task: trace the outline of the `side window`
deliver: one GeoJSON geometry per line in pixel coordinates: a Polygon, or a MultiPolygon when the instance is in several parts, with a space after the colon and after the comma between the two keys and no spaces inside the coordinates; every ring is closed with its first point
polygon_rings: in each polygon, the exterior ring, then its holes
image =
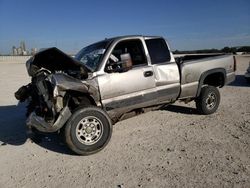
{"type": "Polygon", "coordinates": [[[152,64],[157,64],[165,62],[169,62],[170,60],[170,53],[167,45],[164,39],[159,38],[157,39],[150,39],[145,41],[149,52],[149,54],[151,58],[152,64]]]}
{"type": "Polygon", "coordinates": [[[142,43],[139,39],[135,39],[133,40],[129,40],[118,43],[112,52],[110,58],[112,60],[121,61],[124,54],[129,54],[131,58],[132,62],[132,66],[144,65],[148,63],[147,62],[144,50],[142,43]]]}

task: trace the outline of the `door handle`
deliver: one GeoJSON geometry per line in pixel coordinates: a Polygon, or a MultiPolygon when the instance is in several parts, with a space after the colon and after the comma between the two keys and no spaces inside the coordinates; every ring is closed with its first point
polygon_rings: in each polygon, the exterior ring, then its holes
{"type": "Polygon", "coordinates": [[[144,77],[149,77],[153,75],[153,71],[145,71],[144,73],[144,77]]]}

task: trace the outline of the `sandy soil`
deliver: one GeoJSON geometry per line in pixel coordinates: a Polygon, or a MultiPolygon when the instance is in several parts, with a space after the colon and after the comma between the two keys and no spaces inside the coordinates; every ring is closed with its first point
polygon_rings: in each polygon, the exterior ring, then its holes
{"type": "Polygon", "coordinates": [[[71,153],[61,141],[57,135],[50,135],[43,137],[40,141],[34,142],[27,138],[25,128],[25,105],[18,105],[12,94],[22,85],[29,82],[24,63],[0,63],[0,188],[15,187],[123,187],[233,187],[250,187],[250,86],[245,81],[243,75],[248,65],[250,58],[237,56],[238,67],[236,81],[230,85],[220,89],[221,95],[221,104],[217,113],[207,116],[197,114],[193,102],[189,104],[177,103],[162,110],[149,112],[118,123],[114,126],[113,135],[107,147],[99,153],[89,156],[77,156],[71,153]]]}

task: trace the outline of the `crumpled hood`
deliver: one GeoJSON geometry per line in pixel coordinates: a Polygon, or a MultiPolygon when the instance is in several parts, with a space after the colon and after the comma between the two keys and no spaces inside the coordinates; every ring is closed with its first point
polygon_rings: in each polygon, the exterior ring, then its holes
{"type": "Polygon", "coordinates": [[[44,68],[51,71],[51,72],[60,71],[70,70],[71,71],[80,71],[90,72],[90,70],[77,60],[66,54],[60,50],[54,47],[53,48],[49,48],[41,51],[36,54],[32,57],[26,62],[27,70],[30,76],[34,75],[39,69],[44,68]]]}

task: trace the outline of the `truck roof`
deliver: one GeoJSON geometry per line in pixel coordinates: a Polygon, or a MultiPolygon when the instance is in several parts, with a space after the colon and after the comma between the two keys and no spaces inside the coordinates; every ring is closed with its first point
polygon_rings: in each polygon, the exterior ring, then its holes
{"type": "Polygon", "coordinates": [[[127,39],[131,38],[142,37],[145,39],[161,38],[163,37],[160,36],[151,36],[137,35],[123,35],[125,36],[120,36],[104,39],[106,40],[110,40],[110,41],[122,39],[127,38],[127,39]]]}
{"type": "Polygon", "coordinates": [[[108,38],[106,38],[103,40],[98,41],[94,43],[90,44],[91,45],[101,42],[106,42],[111,43],[118,40],[125,39],[129,39],[127,40],[136,38],[140,37],[142,37],[146,40],[148,39],[163,38],[160,36],[151,36],[135,35],[125,35],[123,36],[119,36],[108,38]]]}

